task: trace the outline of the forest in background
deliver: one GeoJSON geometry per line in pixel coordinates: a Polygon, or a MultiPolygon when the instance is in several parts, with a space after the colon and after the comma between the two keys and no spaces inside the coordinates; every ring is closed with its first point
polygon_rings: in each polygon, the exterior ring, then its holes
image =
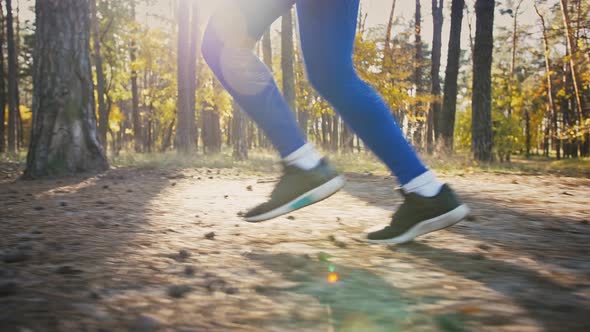
{"type": "MultiPolygon", "coordinates": [[[[145,153],[175,150],[213,154],[230,147],[236,160],[247,159],[249,150],[270,147],[268,140],[242,112],[213,76],[200,55],[200,37],[207,21],[200,11],[201,2],[197,0],[169,1],[168,12],[152,5],[165,0],[94,0],[56,5],[36,1],[36,21],[24,21],[19,17],[21,9],[19,1],[3,0],[2,5],[0,43],[0,120],[0,151],[11,154],[29,150],[29,175],[99,168],[107,164],[104,156],[115,156],[126,151],[145,153]],[[68,93],[86,98],[86,106],[76,111],[82,134],[60,135],[60,130],[75,132],[73,122],[63,120],[65,102],[52,102],[43,96],[60,96],[52,84],[72,74],[71,66],[90,70],[86,87],[76,83],[68,87],[68,93]],[[59,47],[68,41],[75,41],[78,55],[61,66],[37,66],[66,58],[59,47]],[[61,22],[56,15],[66,21],[64,34],[51,33],[52,26],[61,22]],[[137,17],[139,7],[153,19],[147,24],[137,17]],[[63,147],[78,141],[84,151],[63,147]],[[38,159],[46,160],[32,168],[38,159]]],[[[366,27],[367,15],[361,7],[355,53],[355,63],[359,74],[381,92],[410,141],[423,153],[464,153],[482,161],[509,161],[512,155],[541,155],[558,159],[588,157],[590,153],[590,3],[580,0],[529,1],[538,19],[536,27],[520,23],[519,16],[524,12],[523,0],[493,1],[488,0],[416,1],[414,18],[396,15],[396,0],[391,0],[389,20],[377,27],[366,27]],[[423,19],[427,12],[433,16],[433,40],[422,37],[423,19]],[[514,23],[509,27],[494,27],[494,15],[508,16],[514,23]],[[470,38],[467,49],[461,49],[461,37],[466,29],[470,38]],[[442,40],[442,28],[448,24],[451,30],[449,40],[442,40]],[[448,45],[448,54],[442,54],[443,43],[448,45]]],[[[325,150],[358,154],[365,150],[362,143],[343,123],[327,102],[316,93],[305,79],[304,65],[298,50],[296,17],[294,10],[281,18],[280,25],[270,28],[256,47],[256,51],[273,72],[299,122],[311,141],[325,150]]]]}

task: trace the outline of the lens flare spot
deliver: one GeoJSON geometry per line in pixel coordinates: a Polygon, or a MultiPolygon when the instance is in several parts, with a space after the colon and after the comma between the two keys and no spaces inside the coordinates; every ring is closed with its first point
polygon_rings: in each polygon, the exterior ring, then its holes
{"type": "Polygon", "coordinates": [[[339,281],[339,275],[337,273],[333,272],[331,272],[328,276],[328,282],[331,284],[333,284],[339,281]]]}

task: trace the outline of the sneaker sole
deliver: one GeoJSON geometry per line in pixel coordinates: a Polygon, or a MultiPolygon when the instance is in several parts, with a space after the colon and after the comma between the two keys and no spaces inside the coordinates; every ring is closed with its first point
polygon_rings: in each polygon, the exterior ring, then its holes
{"type": "Polygon", "coordinates": [[[343,176],[338,176],[313,189],[291,201],[275,209],[260,215],[246,218],[244,219],[248,222],[258,222],[268,220],[298,210],[302,208],[319,202],[331,196],[340,190],[346,182],[343,176]]]}
{"type": "Polygon", "coordinates": [[[437,217],[420,222],[403,234],[394,238],[382,240],[371,240],[367,239],[367,242],[381,244],[401,244],[409,242],[420,236],[450,227],[464,219],[470,212],[469,208],[465,205],[460,205],[460,206],[451,211],[437,217]]]}

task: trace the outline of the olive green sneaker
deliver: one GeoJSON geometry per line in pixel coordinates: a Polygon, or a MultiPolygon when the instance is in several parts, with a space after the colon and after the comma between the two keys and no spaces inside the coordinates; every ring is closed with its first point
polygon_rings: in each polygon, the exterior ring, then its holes
{"type": "Polygon", "coordinates": [[[244,219],[249,222],[258,222],[274,218],[324,200],[339,191],[345,185],[345,179],[334,170],[324,158],[319,165],[313,169],[309,170],[304,170],[294,166],[284,165],[283,175],[270,196],[269,201],[254,208],[245,214],[244,219]]]}
{"type": "Polygon", "coordinates": [[[468,207],[462,204],[449,186],[445,184],[438,195],[430,198],[420,196],[414,193],[407,194],[403,193],[405,200],[393,217],[390,225],[376,232],[369,233],[367,237],[369,242],[374,243],[400,244],[412,241],[416,237],[452,226],[462,220],[468,215],[469,211],[468,207]]]}

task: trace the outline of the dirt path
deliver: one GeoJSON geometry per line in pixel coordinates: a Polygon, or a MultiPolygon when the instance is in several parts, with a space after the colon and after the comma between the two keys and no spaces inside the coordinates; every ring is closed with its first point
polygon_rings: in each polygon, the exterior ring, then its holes
{"type": "Polygon", "coordinates": [[[391,179],[369,175],[350,175],[346,189],[329,200],[283,218],[261,224],[246,224],[236,214],[262,201],[274,185],[265,179],[239,174],[238,170],[143,171],[118,169],[97,177],[52,181],[0,183],[0,331],[472,331],[590,331],[590,179],[489,174],[476,174],[447,178],[473,209],[472,217],[453,228],[423,237],[411,245],[393,247],[364,244],[361,239],[363,231],[387,222],[393,208],[401,202],[391,179]],[[328,283],[329,269],[337,271],[340,281],[328,283]]]}

